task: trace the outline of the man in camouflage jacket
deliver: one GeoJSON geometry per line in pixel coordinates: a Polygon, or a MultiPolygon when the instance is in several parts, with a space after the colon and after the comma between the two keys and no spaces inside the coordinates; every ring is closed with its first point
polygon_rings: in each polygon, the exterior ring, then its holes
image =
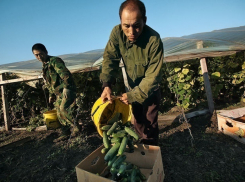
{"type": "Polygon", "coordinates": [[[74,124],[74,115],[76,95],[76,87],[70,72],[66,67],[64,61],[60,58],[52,56],[49,56],[47,51],[44,45],[39,43],[32,46],[32,51],[36,58],[44,64],[42,70],[46,88],[49,90],[49,103],[55,102],[55,107],[57,111],[57,114],[59,121],[62,125],[62,129],[63,135],[70,135],[70,126],[74,127],[73,129],[74,133],[79,131],[77,122],[74,124]],[[56,97],[56,102],[55,100],[56,97]]]}
{"type": "Polygon", "coordinates": [[[101,98],[104,102],[108,100],[111,102],[111,87],[115,82],[115,77],[117,76],[120,59],[122,59],[124,63],[129,87],[127,92],[123,94],[120,100],[126,104],[132,104],[132,110],[134,117],[134,125],[136,132],[142,137],[142,143],[156,145],[158,144],[158,136],[159,132],[158,125],[158,111],[161,98],[159,87],[159,84],[162,78],[161,68],[163,61],[163,45],[159,34],[153,29],[146,25],[145,6],[140,0],[126,0],[120,5],[119,13],[121,24],[114,27],[112,31],[103,56],[102,71],[100,78],[103,83],[103,87],[104,89],[101,95],[101,98]]]}

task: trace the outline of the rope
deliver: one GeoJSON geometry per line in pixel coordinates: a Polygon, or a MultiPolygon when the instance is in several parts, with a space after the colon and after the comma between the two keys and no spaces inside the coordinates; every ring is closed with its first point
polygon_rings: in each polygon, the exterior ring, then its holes
{"type": "MultiPolygon", "coordinates": [[[[193,148],[193,144],[194,138],[192,134],[191,130],[189,126],[188,121],[184,112],[184,108],[182,107],[181,106],[181,110],[180,110],[179,106],[178,109],[181,114],[184,121],[187,125],[188,130],[191,137],[191,144],[193,148]]],[[[167,62],[164,61],[165,64],[168,72],[170,73],[170,71],[168,67],[167,62]]],[[[174,93],[177,100],[177,102],[179,102],[178,98],[178,94],[176,94],[174,89],[171,90],[174,90],[174,93]]],[[[180,117],[179,121],[182,122],[180,117]]]]}

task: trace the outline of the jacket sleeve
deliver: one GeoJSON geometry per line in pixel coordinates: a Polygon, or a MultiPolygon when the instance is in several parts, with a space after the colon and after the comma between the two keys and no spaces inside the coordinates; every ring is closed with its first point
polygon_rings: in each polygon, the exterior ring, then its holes
{"type": "Polygon", "coordinates": [[[103,55],[102,70],[100,75],[100,79],[103,84],[103,87],[107,86],[111,86],[111,84],[115,84],[115,77],[116,77],[119,66],[119,64],[121,56],[119,48],[119,42],[118,38],[119,34],[119,29],[116,27],[114,27],[111,33],[109,40],[107,44],[103,55]]]}
{"type": "Polygon", "coordinates": [[[158,88],[162,78],[162,72],[161,70],[163,62],[163,52],[164,52],[163,48],[163,44],[160,38],[155,38],[155,41],[154,39],[151,46],[150,46],[148,55],[149,63],[147,68],[145,72],[145,76],[142,80],[138,86],[134,87],[131,91],[127,92],[128,99],[130,103],[134,102],[138,102],[142,104],[153,92],[155,90],[158,88]]]}
{"type": "Polygon", "coordinates": [[[49,97],[55,97],[54,90],[50,87],[52,86],[48,86],[46,87],[49,91],[49,97]]]}
{"type": "MultiPolygon", "coordinates": [[[[58,75],[59,75],[63,82],[60,86],[64,88],[71,89],[72,87],[71,83],[72,84],[73,83],[71,74],[69,70],[67,69],[63,60],[59,58],[55,58],[57,59],[53,62],[54,71],[55,70],[58,75]]],[[[54,88],[57,89],[59,88],[54,88]]]]}

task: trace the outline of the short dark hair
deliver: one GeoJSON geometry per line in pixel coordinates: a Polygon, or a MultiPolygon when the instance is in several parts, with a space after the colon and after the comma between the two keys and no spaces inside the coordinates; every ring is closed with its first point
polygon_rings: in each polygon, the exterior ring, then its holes
{"type": "Polygon", "coordinates": [[[146,11],[144,3],[139,0],[127,0],[125,1],[124,1],[121,5],[119,9],[119,16],[121,20],[121,18],[122,12],[125,8],[129,6],[130,8],[128,9],[132,10],[136,10],[137,7],[140,10],[142,18],[145,20],[146,18],[146,11]]]}
{"type": "Polygon", "coordinates": [[[34,49],[35,50],[40,50],[46,53],[47,55],[48,53],[48,52],[46,48],[43,44],[39,43],[37,43],[33,45],[32,48],[32,53],[34,49]]]}

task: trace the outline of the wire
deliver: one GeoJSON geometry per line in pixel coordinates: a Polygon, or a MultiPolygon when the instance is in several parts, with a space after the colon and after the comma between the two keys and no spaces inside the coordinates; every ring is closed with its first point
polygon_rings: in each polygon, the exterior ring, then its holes
{"type": "MultiPolygon", "coordinates": [[[[191,130],[189,126],[188,121],[184,112],[184,108],[182,107],[181,106],[181,110],[180,110],[179,106],[178,109],[181,114],[184,121],[185,122],[186,122],[188,130],[190,134],[191,138],[191,144],[193,148],[193,144],[194,138],[192,134],[191,130]]],[[[172,89],[174,93],[177,100],[177,104],[179,102],[178,98],[178,94],[174,92],[176,91],[173,89],[172,89]]],[[[165,64],[168,72],[170,73],[170,71],[166,62],[164,61],[163,61],[165,64]]],[[[181,123],[182,121],[181,120],[181,116],[179,120],[181,123]]]]}

